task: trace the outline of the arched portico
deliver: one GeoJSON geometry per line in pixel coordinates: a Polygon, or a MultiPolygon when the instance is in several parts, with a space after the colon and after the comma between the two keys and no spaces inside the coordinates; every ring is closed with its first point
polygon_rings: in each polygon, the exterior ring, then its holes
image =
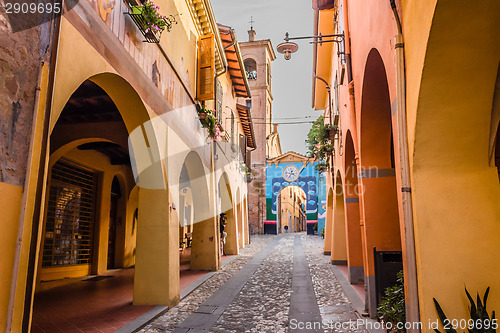
{"type": "Polygon", "coordinates": [[[191,251],[190,266],[192,270],[210,270],[214,271],[219,268],[218,241],[218,235],[217,220],[214,211],[209,190],[209,175],[198,153],[194,151],[190,151],[185,158],[179,180],[179,188],[184,188],[188,187],[191,189],[194,213],[193,220],[192,247],[191,251]]]}
{"type": "Polygon", "coordinates": [[[243,199],[243,220],[245,233],[244,234],[244,241],[245,245],[250,244],[249,224],[248,215],[248,211],[247,196],[245,195],[243,199]]]}
{"type": "MultiPolygon", "coordinates": [[[[175,219],[170,215],[168,195],[160,161],[138,161],[136,142],[129,142],[129,135],[137,129],[147,125],[149,118],[147,110],[136,92],[122,77],[110,73],[102,73],[85,80],[65,98],[66,102],[61,109],[52,111],[50,134],[48,141],[50,152],[47,174],[48,185],[44,204],[44,217],[40,224],[42,238],[38,246],[40,255],[38,259],[37,288],[45,281],[84,276],[90,274],[103,275],[110,268],[125,268],[135,265],[134,292],[134,304],[174,304],[178,301],[179,289],[178,278],[170,274],[174,267],[177,271],[175,258],[171,260],[171,255],[178,252],[177,245],[169,242],[170,224],[175,219]],[[134,168],[143,164],[142,172],[134,174],[134,168]],[[148,189],[147,184],[156,184],[157,190],[148,189]],[[146,186],[140,190],[136,183],[146,186]],[[131,166],[129,152],[133,155],[131,166]],[[152,244],[163,244],[159,248],[152,244]],[[69,243],[65,239],[73,239],[69,243]]],[[[149,151],[159,157],[154,131],[148,131],[149,151]]],[[[62,88],[55,93],[61,98],[62,88]]]]}
{"type": "Polygon", "coordinates": [[[241,249],[244,247],[244,243],[245,233],[244,227],[243,214],[242,210],[243,208],[243,204],[241,198],[240,188],[238,188],[236,192],[236,206],[237,214],[238,236],[238,248],[241,249]]]}
{"type": "Polygon", "coordinates": [[[347,240],[346,238],[349,281],[352,284],[361,284],[364,282],[365,266],[366,268],[364,253],[362,250],[363,238],[363,227],[360,223],[359,191],[358,174],[355,156],[354,144],[350,130],[346,135],[344,151],[344,173],[343,192],[345,203],[344,209],[347,240]]]}
{"type": "Polygon", "coordinates": [[[334,199],[333,195],[333,189],[330,187],[328,190],[326,201],[326,216],[325,223],[324,242],[324,246],[323,251],[325,255],[332,255],[332,243],[334,235],[333,228],[333,222],[334,208],[333,203],[334,199]]]}
{"type": "MultiPolygon", "coordinates": [[[[362,207],[361,214],[361,222],[364,226],[364,249],[367,266],[365,272],[367,286],[370,316],[375,316],[377,305],[383,295],[384,290],[382,285],[389,286],[396,282],[395,271],[391,281],[382,281],[376,278],[374,251],[401,251],[401,243],[398,204],[397,198],[393,132],[392,128],[391,106],[385,66],[379,53],[376,49],[372,49],[368,56],[364,74],[361,103],[360,162],[359,176],[361,187],[360,199],[362,207]]],[[[386,268],[379,266],[377,272],[379,273],[386,268]]],[[[402,258],[400,263],[402,269],[402,258]]]]}
{"type": "Polygon", "coordinates": [[[227,173],[224,172],[221,176],[218,183],[218,191],[220,199],[221,209],[221,213],[225,213],[227,219],[226,223],[225,232],[227,233],[226,240],[224,247],[224,254],[237,255],[239,247],[238,244],[238,233],[237,208],[235,208],[235,204],[233,201],[233,197],[227,173]]]}
{"type": "Polygon", "coordinates": [[[332,242],[331,263],[337,265],[347,265],[346,225],[345,218],[344,200],[342,179],[339,171],[337,171],[334,187],[335,189],[335,193],[331,188],[331,203],[329,200],[328,204],[332,206],[333,210],[332,221],[332,242]]]}
{"type": "Polygon", "coordinates": [[[429,36],[426,40],[426,52],[408,49],[409,54],[417,56],[423,70],[408,76],[408,98],[410,161],[412,173],[412,191],[417,259],[420,318],[437,318],[432,297],[437,299],[449,318],[468,318],[467,300],[463,292],[464,285],[472,292],[482,294],[487,287],[492,287],[487,307],[494,310],[500,306],[500,294],[492,291],[500,289],[500,282],[490,274],[485,274],[486,269],[500,260],[500,186],[494,157],[498,150],[498,122],[500,118],[498,73],[500,54],[498,39],[500,32],[500,4],[497,0],[474,2],[473,9],[464,1],[437,1],[429,28],[429,36]],[[454,272],[453,280],[443,276],[436,279],[435,267],[439,267],[441,272],[454,272]],[[463,246],[464,242],[475,246],[463,246]],[[487,256],[476,255],[487,252],[487,256]]]}

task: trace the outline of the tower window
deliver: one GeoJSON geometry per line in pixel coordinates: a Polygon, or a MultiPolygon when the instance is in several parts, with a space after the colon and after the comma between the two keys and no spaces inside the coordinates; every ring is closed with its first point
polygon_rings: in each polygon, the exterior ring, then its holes
{"type": "Polygon", "coordinates": [[[252,80],[256,80],[257,78],[257,65],[255,60],[253,59],[248,59],[244,61],[244,64],[247,75],[247,79],[252,80]]]}

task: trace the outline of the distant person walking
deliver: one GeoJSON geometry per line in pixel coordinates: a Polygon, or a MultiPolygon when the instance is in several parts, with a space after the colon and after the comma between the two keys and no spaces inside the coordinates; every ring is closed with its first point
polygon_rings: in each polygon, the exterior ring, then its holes
{"type": "Polygon", "coordinates": [[[226,223],[227,221],[227,217],[225,213],[221,213],[220,216],[220,242],[221,256],[224,256],[224,245],[226,242],[227,232],[225,232],[226,223]]]}

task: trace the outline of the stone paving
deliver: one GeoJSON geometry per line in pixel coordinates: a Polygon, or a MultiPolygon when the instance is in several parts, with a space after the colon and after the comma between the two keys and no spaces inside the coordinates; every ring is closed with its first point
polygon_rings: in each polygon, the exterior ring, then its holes
{"type": "Polygon", "coordinates": [[[290,307],[291,282],[292,278],[293,258],[293,245],[294,239],[291,237],[282,237],[270,256],[265,260],[257,271],[249,280],[236,299],[226,311],[222,315],[212,329],[213,332],[285,332],[288,325],[288,311],[290,307]]]}
{"type": "Polygon", "coordinates": [[[174,330],[177,325],[185,319],[207,299],[231,277],[243,267],[275,237],[271,235],[256,235],[251,237],[251,244],[242,249],[239,255],[206,281],[199,287],[186,297],[176,306],[144,327],[140,332],[170,332],[174,330]]]}
{"type": "MultiPolygon", "coordinates": [[[[209,332],[297,332],[305,330],[294,329],[290,323],[291,318],[297,317],[297,308],[291,302],[293,289],[296,297],[302,290],[301,298],[309,298],[318,305],[322,321],[329,325],[322,325],[321,330],[309,330],[317,332],[367,332],[361,327],[345,325],[339,327],[339,323],[355,322],[358,318],[331,269],[330,258],[322,254],[323,241],[320,237],[301,234],[284,234],[277,237],[273,236],[253,236],[251,245],[242,250],[241,254],[215,274],[173,308],[144,327],[140,332],[182,332],[209,331],[196,329],[185,323],[202,322],[200,328],[210,328],[209,332]],[[302,255],[305,272],[301,272],[298,276],[309,284],[311,296],[304,294],[303,285],[292,287],[292,279],[297,283],[297,272],[298,268],[297,253],[302,255]],[[229,295],[225,289],[235,289],[235,281],[241,285],[234,293],[234,297],[228,300],[227,304],[217,307],[212,299],[218,295],[229,295]],[[207,315],[213,322],[203,323],[204,318],[196,316],[207,315]],[[239,270],[251,272],[242,279],[241,274],[237,274],[239,270]],[[257,265],[254,270],[247,270],[253,263],[257,265]],[[266,253],[258,262],[256,255],[266,253]]],[[[294,303],[303,301],[295,297],[294,303]]],[[[304,313],[299,309],[299,316],[304,313]]]]}
{"type": "Polygon", "coordinates": [[[314,289],[323,322],[327,322],[326,328],[323,332],[368,332],[361,326],[355,326],[350,329],[347,324],[350,320],[355,322],[359,317],[344,293],[342,288],[331,268],[330,256],[323,255],[323,239],[320,237],[314,237],[302,235],[302,241],[308,262],[314,289]],[[335,329],[336,326],[342,326],[337,323],[344,323],[345,329],[335,329]]]}

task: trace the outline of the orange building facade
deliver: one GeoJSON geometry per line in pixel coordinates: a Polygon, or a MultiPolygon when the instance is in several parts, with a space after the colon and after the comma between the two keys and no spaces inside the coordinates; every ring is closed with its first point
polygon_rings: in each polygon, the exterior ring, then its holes
{"type": "Polygon", "coordinates": [[[364,284],[366,296],[365,307],[370,316],[375,317],[382,290],[380,281],[400,265],[405,275],[406,321],[421,322],[423,327],[408,330],[430,332],[427,322],[438,319],[432,299],[437,298],[449,318],[469,319],[463,287],[481,295],[491,286],[489,309],[498,309],[500,302],[499,270],[488,263],[497,260],[499,252],[500,204],[498,129],[500,116],[498,101],[500,47],[494,36],[500,32],[500,3],[486,0],[471,7],[464,1],[350,1],[314,1],[313,5],[315,20],[315,35],[340,34],[339,43],[315,44],[313,52],[313,108],[324,111],[325,122],[339,126],[333,141],[335,151],[331,159],[327,188],[327,214],[324,251],[331,254],[332,264],[347,262],[349,279],[352,284],[364,284]]]}

